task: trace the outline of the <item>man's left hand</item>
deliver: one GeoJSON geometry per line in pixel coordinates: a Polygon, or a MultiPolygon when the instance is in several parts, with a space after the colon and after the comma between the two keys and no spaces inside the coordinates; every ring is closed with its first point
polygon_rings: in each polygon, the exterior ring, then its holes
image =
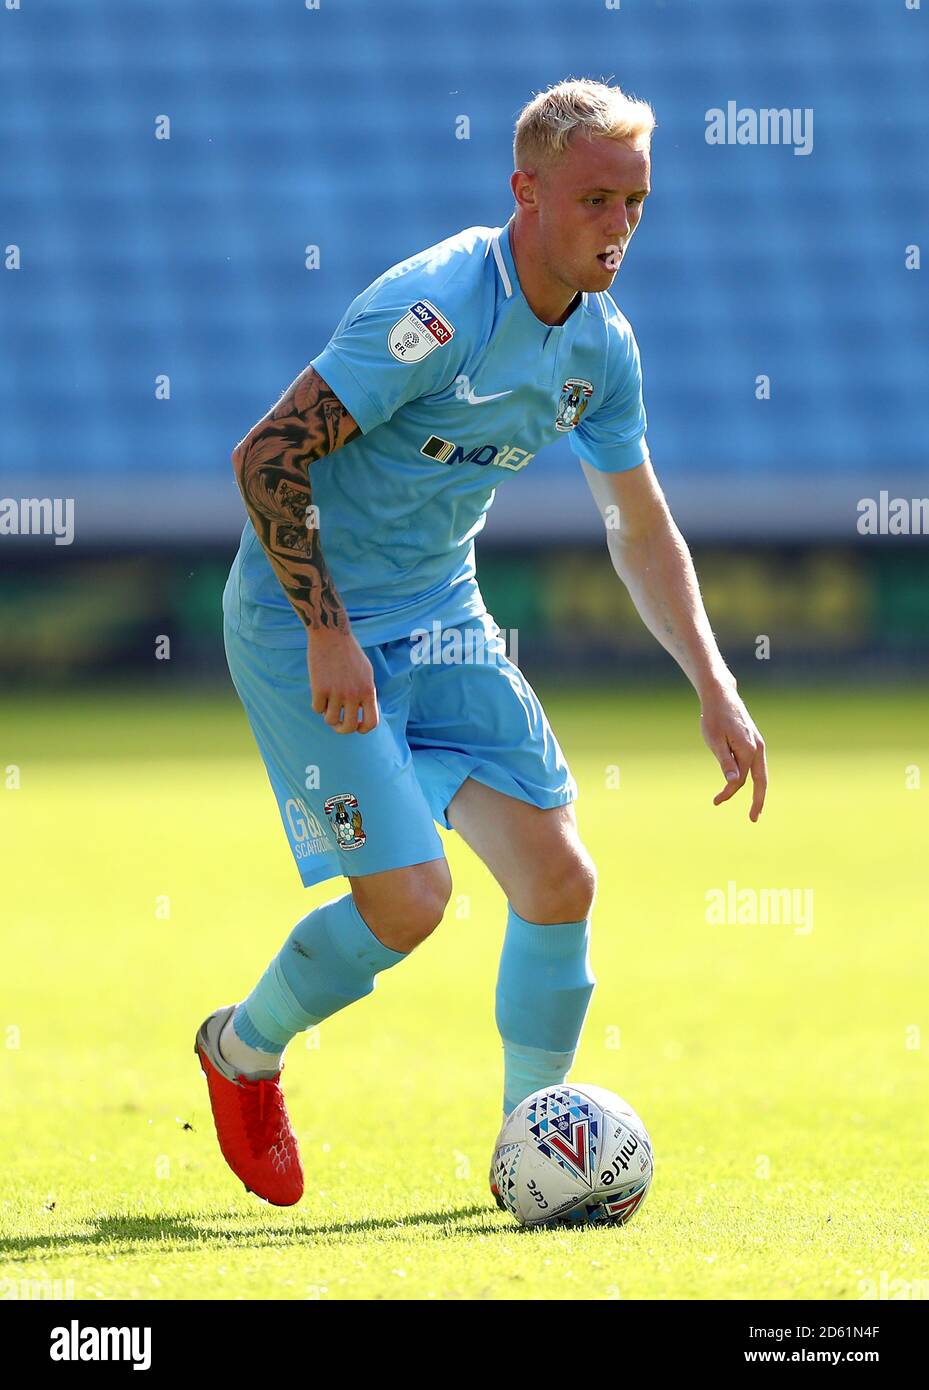
{"type": "Polygon", "coordinates": [[[733,685],[732,689],[721,689],[704,699],[701,712],[701,730],[706,744],[715,755],[726,778],[726,785],[714,798],[714,806],[729,800],[741,788],[750,774],[753,782],[753,795],[749,815],[751,822],[757,822],[763,808],[767,786],[767,769],[764,740],[733,685]]]}

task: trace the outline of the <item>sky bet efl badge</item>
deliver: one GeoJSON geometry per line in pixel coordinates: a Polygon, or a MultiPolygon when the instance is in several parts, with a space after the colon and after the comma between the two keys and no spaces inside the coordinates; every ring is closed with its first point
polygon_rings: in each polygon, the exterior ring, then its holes
{"type": "Polygon", "coordinates": [[[570,378],[563,385],[554,423],[558,431],[569,431],[577,425],[586,408],[593,391],[593,384],[583,379],[570,378]]]}
{"type": "Polygon", "coordinates": [[[409,363],[420,361],[437,347],[443,346],[449,342],[455,331],[451,324],[443,318],[429,301],[421,300],[416,302],[400,320],[394,324],[388,335],[388,344],[391,354],[399,361],[409,363]]]}

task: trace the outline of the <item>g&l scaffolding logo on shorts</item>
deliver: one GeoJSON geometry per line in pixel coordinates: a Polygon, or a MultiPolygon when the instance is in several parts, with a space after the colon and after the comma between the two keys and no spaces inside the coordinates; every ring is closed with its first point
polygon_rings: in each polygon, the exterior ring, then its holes
{"type": "Polygon", "coordinates": [[[351,794],[340,794],[327,799],[324,804],[324,810],[336,836],[338,847],[344,850],[351,850],[363,846],[366,841],[366,834],[363,828],[361,814],[357,798],[351,794]]]}
{"type": "Polygon", "coordinates": [[[406,314],[393,325],[388,334],[388,346],[393,358],[406,363],[418,362],[438,347],[445,346],[452,338],[455,330],[451,324],[443,318],[429,301],[420,300],[410,307],[406,314]]]}
{"type": "Polygon", "coordinates": [[[556,429],[563,432],[573,429],[579,422],[586,408],[593,391],[593,384],[584,379],[569,378],[563,385],[554,423],[556,429]]]}
{"type": "Polygon", "coordinates": [[[329,852],[332,848],[324,828],[313,813],[301,799],[289,798],[284,805],[283,813],[291,841],[294,857],[298,860],[329,852]]]}

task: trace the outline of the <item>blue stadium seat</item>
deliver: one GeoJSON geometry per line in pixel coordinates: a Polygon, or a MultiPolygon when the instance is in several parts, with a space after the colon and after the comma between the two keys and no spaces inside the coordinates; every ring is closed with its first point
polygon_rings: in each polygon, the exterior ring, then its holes
{"type": "MultiPolygon", "coordinates": [[[[625,0],[619,11],[588,3],[578,19],[558,0],[470,0],[469,5],[346,3],[302,11],[288,0],[133,3],[91,0],[76,8],[61,1],[4,15],[0,67],[0,166],[5,194],[3,245],[21,247],[22,269],[0,280],[0,407],[6,427],[1,492],[50,489],[69,476],[134,489],[154,530],[167,524],[155,500],[191,486],[229,493],[229,449],[324,343],[349,300],[385,267],[467,225],[506,221],[512,120],[528,94],[569,73],[611,77],[651,101],[657,113],[652,200],[614,292],[641,342],[653,454],[670,489],[685,499],[702,482],[800,486],[815,478],[835,498],[850,479],[886,477],[923,492],[929,412],[926,272],[905,270],[904,247],[925,238],[928,219],[925,16],[879,0],[703,0],[625,0]],[[814,109],[814,151],[706,143],[706,111],[732,100],[743,106],[814,109]],[[154,139],[155,116],[171,116],[171,140],[154,139]],[[154,400],[158,375],[171,377],[171,401],[154,400]],[[320,247],[321,269],[304,269],[304,247],[320,247]],[[755,399],[755,378],[770,377],[771,400],[755,399]],[[469,116],[470,140],[453,138],[457,116],[469,116]]],[[[576,464],[560,445],[521,478],[522,497],[541,497],[576,464]]],[[[202,507],[203,534],[228,527],[229,512],[202,507]]]]}

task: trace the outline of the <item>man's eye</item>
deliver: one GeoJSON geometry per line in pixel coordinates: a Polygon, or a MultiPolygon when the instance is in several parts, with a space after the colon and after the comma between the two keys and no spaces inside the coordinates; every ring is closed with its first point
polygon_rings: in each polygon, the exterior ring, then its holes
{"type": "Polygon", "coordinates": [[[605,200],[601,197],[594,196],[592,197],[588,197],[586,201],[591,204],[599,204],[605,200]]]}

